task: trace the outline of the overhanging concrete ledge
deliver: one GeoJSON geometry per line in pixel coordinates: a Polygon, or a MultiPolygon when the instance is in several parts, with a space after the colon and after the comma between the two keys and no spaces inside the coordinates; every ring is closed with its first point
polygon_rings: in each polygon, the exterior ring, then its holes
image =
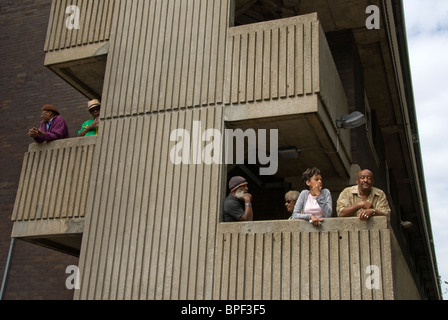
{"type": "Polygon", "coordinates": [[[12,233],[11,237],[17,238],[28,237],[45,236],[52,235],[75,234],[82,234],[84,229],[84,218],[59,218],[57,219],[29,220],[27,221],[18,221],[14,222],[12,233]]]}
{"type": "Polygon", "coordinates": [[[12,233],[11,237],[18,239],[51,249],[75,256],[79,257],[84,227],[84,218],[59,218],[57,219],[49,219],[22,221],[18,221],[14,222],[12,233]]]}

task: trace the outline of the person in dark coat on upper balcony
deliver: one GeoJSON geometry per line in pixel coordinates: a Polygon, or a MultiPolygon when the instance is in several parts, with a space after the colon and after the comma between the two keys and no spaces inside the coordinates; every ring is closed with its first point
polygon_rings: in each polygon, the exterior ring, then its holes
{"type": "Polygon", "coordinates": [[[60,114],[58,110],[54,105],[47,104],[42,107],[41,112],[41,118],[42,120],[38,129],[34,127],[28,130],[28,136],[32,137],[38,143],[47,142],[55,140],[69,138],[69,134],[67,125],[65,120],[60,114]]]}

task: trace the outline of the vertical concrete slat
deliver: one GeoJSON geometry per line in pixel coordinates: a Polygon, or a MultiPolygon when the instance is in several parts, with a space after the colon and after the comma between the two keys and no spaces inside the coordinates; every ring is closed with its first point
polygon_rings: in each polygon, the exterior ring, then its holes
{"type": "Polygon", "coordinates": [[[165,100],[168,94],[166,90],[168,74],[171,62],[170,63],[171,55],[170,48],[172,41],[171,41],[173,36],[172,31],[173,27],[172,26],[173,15],[174,11],[173,6],[174,4],[172,0],[164,1],[164,2],[161,25],[162,29],[160,31],[162,36],[160,37],[161,41],[158,47],[161,51],[160,56],[157,61],[156,72],[158,76],[157,80],[155,80],[153,85],[156,93],[157,93],[157,103],[156,101],[157,108],[152,110],[165,110],[170,108],[166,106],[166,102],[165,100]]]}
{"type": "Polygon", "coordinates": [[[147,29],[147,16],[145,16],[144,6],[146,2],[138,1],[133,9],[134,23],[135,23],[131,28],[134,37],[132,46],[134,49],[131,56],[129,68],[130,72],[130,79],[128,84],[127,95],[128,96],[124,114],[137,114],[141,109],[141,93],[146,90],[140,85],[143,71],[142,67],[145,54],[143,50],[145,46],[145,40],[147,29]],[[140,28],[137,26],[143,26],[140,28]]]}
{"type": "Polygon", "coordinates": [[[360,271],[361,269],[361,282],[362,300],[371,300],[373,297],[371,289],[367,288],[366,283],[369,276],[366,272],[367,268],[371,265],[370,256],[371,249],[370,247],[369,230],[360,230],[360,248],[361,266],[360,271]]]}
{"type": "Polygon", "coordinates": [[[288,35],[288,26],[281,26],[279,29],[279,52],[278,75],[278,95],[277,93],[278,98],[287,98],[287,77],[288,73],[287,66],[288,60],[287,51],[289,46],[287,33],[288,35]]]}
{"type": "MultiPolygon", "coordinates": [[[[159,193],[161,192],[159,188],[152,188],[150,192],[150,197],[152,200],[149,204],[149,211],[152,216],[152,226],[148,231],[151,235],[151,241],[150,254],[151,256],[149,274],[149,289],[147,299],[157,299],[157,286],[159,285],[159,281],[157,271],[158,261],[161,250],[160,243],[160,239],[162,231],[161,229],[161,225],[163,217],[163,212],[158,211],[157,209],[160,204],[159,193]]],[[[165,114],[159,114],[154,117],[158,117],[154,149],[154,161],[152,165],[153,175],[151,182],[158,187],[160,183],[163,187],[163,176],[159,175],[163,167],[163,163],[161,151],[163,142],[163,140],[165,114]]]]}
{"type": "Polygon", "coordinates": [[[293,232],[291,238],[292,236],[291,245],[291,278],[292,276],[291,283],[291,299],[295,300],[299,300],[301,295],[300,293],[301,289],[301,275],[300,277],[301,269],[300,265],[301,263],[301,249],[302,247],[300,234],[297,232],[293,232]]]}
{"type": "Polygon", "coordinates": [[[243,35],[239,34],[234,37],[233,50],[233,57],[232,76],[231,85],[229,88],[231,91],[231,98],[230,102],[233,104],[238,104],[239,100],[239,89],[240,82],[239,80],[242,72],[241,67],[241,50],[242,36],[243,35]]]}
{"type": "Polygon", "coordinates": [[[248,56],[247,63],[247,74],[246,97],[246,102],[253,102],[255,99],[255,89],[256,77],[255,70],[257,61],[255,53],[256,53],[256,33],[252,30],[248,35],[248,45],[247,58],[248,56]]]}
{"type": "Polygon", "coordinates": [[[232,245],[230,249],[229,260],[229,280],[228,278],[229,284],[228,299],[232,300],[236,300],[237,298],[238,283],[239,273],[238,264],[239,256],[240,238],[238,233],[232,233],[230,236],[232,245]]]}
{"type": "Polygon", "coordinates": [[[42,156],[43,158],[42,151],[38,151],[34,153],[36,157],[34,161],[32,175],[31,173],[30,186],[31,192],[29,197],[28,202],[26,213],[26,220],[34,220],[36,215],[37,201],[38,195],[39,197],[40,190],[47,190],[47,185],[45,181],[39,181],[39,177],[43,175],[41,171],[43,165],[42,156]],[[36,188],[37,185],[40,188],[36,188]]]}
{"type": "Polygon", "coordinates": [[[27,162],[27,166],[26,173],[24,177],[23,190],[22,189],[23,196],[19,208],[18,220],[29,220],[29,211],[30,213],[29,202],[31,197],[28,195],[32,195],[33,189],[33,184],[31,183],[35,164],[37,158],[35,152],[28,152],[26,158],[27,162]]]}
{"type": "Polygon", "coordinates": [[[255,246],[255,234],[248,234],[246,240],[247,244],[246,248],[245,257],[246,262],[243,271],[245,279],[245,283],[243,295],[243,299],[253,299],[254,291],[254,283],[255,267],[254,262],[255,258],[254,255],[256,247],[255,246]]]}
{"type": "Polygon", "coordinates": [[[223,233],[217,232],[216,237],[216,245],[214,255],[215,253],[214,274],[217,280],[213,282],[213,291],[211,299],[216,300],[222,300],[222,281],[219,281],[223,278],[224,246],[224,237],[223,233]]]}
{"type": "Polygon", "coordinates": [[[305,25],[301,24],[296,26],[295,31],[296,31],[295,38],[295,80],[295,93],[297,96],[304,95],[305,91],[304,86],[305,77],[304,70],[305,63],[304,50],[304,26],[305,25]]]}
{"type": "Polygon", "coordinates": [[[246,276],[245,271],[247,267],[247,258],[246,254],[247,248],[247,234],[241,233],[236,235],[238,238],[238,246],[235,251],[237,252],[236,267],[234,271],[236,277],[235,294],[234,299],[239,300],[244,300],[244,295],[246,283],[246,276]]]}
{"type": "Polygon", "coordinates": [[[268,29],[263,32],[264,39],[263,44],[263,61],[262,59],[263,67],[263,78],[262,82],[263,90],[262,88],[263,96],[263,100],[268,100],[272,98],[271,93],[272,93],[271,86],[272,77],[271,76],[272,72],[271,67],[271,56],[272,30],[268,29]]]}
{"type": "Polygon", "coordinates": [[[321,33],[321,29],[320,22],[316,20],[311,23],[312,43],[312,83],[312,93],[320,92],[320,73],[321,75],[320,65],[319,61],[320,61],[321,54],[320,50],[321,46],[320,44],[326,42],[325,38],[320,39],[321,33]]]}
{"type": "Polygon", "coordinates": [[[272,299],[272,274],[273,270],[272,259],[273,239],[273,235],[274,234],[270,233],[265,234],[263,239],[264,241],[263,247],[264,249],[262,253],[263,259],[263,280],[262,295],[262,299],[272,299]]]}
{"type": "Polygon", "coordinates": [[[320,256],[321,252],[320,239],[320,233],[316,232],[312,232],[309,234],[310,240],[310,259],[309,257],[310,262],[309,266],[310,282],[309,287],[310,285],[310,299],[315,300],[320,300],[321,282],[321,275],[320,256]]]}
{"type": "Polygon", "coordinates": [[[381,229],[379,232],[381,239],[381,245],[382,265],[381,270],[382,268],[383,286],[383,300],[392,300],[395,298],[394,291],[394,284],[392,263],[393,259],[391,251],[392,244],[391,241],[391,235],[390,230],[381,229]]]}
{"type": "Polygon", "coordinates": [[[176,84],[175,83],[178,77],[179,63],[179,58],[182,56],[179,52],[179,48],[182,44],[181,35],[182,37],[182,32],[181,28],[183,15],[181,15],[181,6],[184,4],[179,4],[175,5],[176,1],[170,4],[170,12],[172,12],[170,16],[170,22],[168,23],[171,27],[171,40],[169,43],[169,55],[170,55],[167,72],[165,85],[166,87],[165,91],[164,104],[166,110],[171,110],[175,109],[179,105],[174,102],[178,100],[178,96],[174,93],[176,84]]]}
{"type": "Polygon", "coordinates": [[[287,45],[286,52],[286,59],[287,61],[285,78],[286,84],[286,97],[292,97],[296,94],[295,90],[297,78],[295,77],[296,59],[297,54],[296,49],[296,35],[295,37],[296,30],[296,26],[292,25],[287,26],[286,33],[287,40],[286,41],[287,45]]]}
{"type": "Polygon", "coordinates": [[[254,261],[254,273],[253,277],[254,277],[253,299],[257,300],[261,300],[263,296],[263,287],[264,283],[263,272],[263,262],[264,240],[264,235],[257,233],[255,236],[254,248],[255,252],[254,261]]]}
{"type": "Polygon", "coordinates": [[[350,272],[351,294],[351,300],[361,300],[361,274],[360,269],[361,265],[360,260],[360,251],[359,244],[360,240],[358,231],[350,231],[350,244],[349,242],[350,250],[350,272]]]}
{"type": "Polygon", "coordinates": [[[168,149],[169,145],[164,142],[166,137],[169,137],[169,133],[171,129],[172,114],[165,114],[161,119],[161,123],[163,120],[163,125],[160,129],[161,133],[160,140],[160,146],[157,152],[160,156],[159,179],[157,185],[160,193],[157,197],[157,201],[155,209],[155,213],[160,216],[158,228],[160,233],[157,242],[159,250],[157,262],[154,266],[157,276],[157,284],[155,292],[156,299],[163,299],[163,293],[166,270],[166,257],[169,251],[168,244],[168,234],[170,234],[170,221],[171,215],[166,213],[169,207],[168,203],[171,201],[169,191],[172,186],[169,179],[172,177],[172,170],[170,170],[170,166],[167,155],[169,153],[168,149]]]}
{"type": "Polygon", "coordinates": [[[310,262],[312,252],[311,254],[310,232],[303,232],[300,234],[301,240],[300,239],[301,246],[300,269],[300,300],[307,300],[311,299],[311,294],[310,290],[311,284],[311,260],[310,262]]]}
{"type": "Polygon", "coordinates": [[[372,265],[375,269],[375,271],[377,267],[380,273],[375,276],[380,276],[380,280],[378,283],[380,287],[373,290],[373,300],[384,300],[384,274],[385,270],[383,269],[381,251],[381,239],[380,234],[378,230],[371,230],[370,233],[371,253],[371,257],[372,265]]]}
{"type": "Polygon", "coordinates": [[[330,300],[336,300],[340,299],[340,269],[339,256],[340,252],[339,239],[339,231],[330,231],[329,240],[330,244],[329,248],[330,252],[329,256],[330,280],[330,300]]]}
{"type": "MultiPolygon", "coordinates": [[[[47,150],[45,153],[45,157],[43,158],[46,164],[45,169],[43,172],[42,181],[46,181],[47,182],[42,182],[41,187],[43,187],[47,184],[51,184],[52,182],[54,172],[52,169],[53,163],[51,162],[52,150],[47,150]]],[[[48,213],[49,199],[51,195],[54,191],[52,190],[48,192],[41,192],[41,195],[39,201],[41,208],[41,213],[39,218],[46,219],[48,219],[48,213]]]]}
{"type": "Polygon", "coordinates": [[[255,89],[254,99],[257,101],[261,101],[263,98],[263,89],[264,91],[263,82],[263,68],[264,66],[263,59],[264,37],[263,30],[257,30],[255,34],[255,53],[254,58],[255,62],[255,76],[254,74],[255,82],[255,89]]]}
{"type": "Polygon", "coordinates": [[[175,77],[173,73],[172,105],[171,104],[172,109],[178,110],[181,105],[181,93],[184,82],[181,80],[184,78],[184,74],[182,73],[184,69],[184,61],[186,42],[185,44],[185,39],[187,35],[186,24],[187,26],[187,17],[185,13],[187,9],[187,1],[182,1],[179,7],[180,15],[178,21],[178,33],[176,47],[176,58],[172,60],[174,60],[175,72],[175,77]]]}
{"type": "Polygon", "coordinates": [[[192,20],[190,28],[191,32],[191,36],[190,49],[188,54],[189,58],[189,65],[187,77],[187,81],[185,85],[187,89],[186,94],[186,102],[185,106],[191,107],[195,105],[195,93],[197,84],[196,83],[196,77],[197,75],[196,70],[198,62],[197,60],[197,56],[201,49],[199,43],[199,28],[201,8],[203,5],[203,1],[194,1],[190,3],[192,10],[192,20]]]}
{"type": "Polygon", "coordinates": [[[279,99],[279,62],[280,38],[279,31],[280,33],[279,27],[275,27],[270,29],[271,33],[270,54],[270,70],[271,70],[269,75],[270,79],[270,99],[279,99]]]}
{"type": "Polygon", "coordinates": [[[27,175],[27,169],[29,161],[30,155],[29,151],[28,153],[27,151],[24,155],[19,181],[17,192],[16,191],[15,204],[13,210],[13,212],[11,218],[12,221],[18,221],[22,220],[23,214],[23,205],[25,198],[25,194],[24,189],[26,186],[25,182],[25,178],[27,175]]]}
{"type": "Polygon", "coordinates": [[[331,279],[330,274],[331,270],[330,263],[330,236],[329,232],[320,232],[320,252],[319,256],[320,286],[320,291],[319,300],[330,300],[330,291],[331,279]]]}
{"type": "Polygon", "coordinates": [[[152,204],[155,200],[154,189],[154,185],[157,185],[154,180],[155,170],[154,161],[155,163],[157,154],[154,152],[157,141],[157,135],[159,118],[156,116],[147,117],[146,123],[149,127],[148,135],[145,136],[145,144],[147,144],[148,152],[145,161],[145,167],[146,171],[144,179],[146,182],[142,197],[144,201],[142,205],[142,212],[145,212],[145,221],[140,229],[142,233],[141,244],[142,248],[140,254],[142,256],[141,261],[141,287],[139,293],[139,299],[148,299],[150,292],[152,283],[150,278],[150,274],[152,266],[152,255],[151,255],[153,243],[152,239],[153,235],[154,216],[152,208],[152,204]]]}
{"type": "Polygon", "coordinates": [[[274,232],[272,239],[273,240],[272,247],[272,270],[271,281],[272,295],[271,299],[276,300],[281,299],[282,289],[282,263],[283,265],[282,256],[282,233],[278,232],[274,232]]]}
{"type": "Polygon", "coordinates": [[[283,232],[282,235],[281,254],[282,252],[281,262],[282,260],[280,268],[282,269],[281,276],[281,282],[280,280],[281,288],[281,299],[287,300],[291,300],[292,276],[292,250],[291,252],[292,242],[291,244],[292,234],[289,232],[283,232]]]}
{"type": "Polygon", "coordinates": [[[349,239],[350,234],[348,231],[344,230],[339,232],[339,243],[340,249],[339,253],[340,275],[340,295],[341,293],[340,299],[345,300],[350,300],[351,298],[350,272],[351,268],[350,263],[350,237],[349,239]]]}
{"type": "Polygon", "coordinates": [[[304,94],[312,94],[313,92],[312,83],[313,85],[313,54],[312,50],[313,50],[312,26],[311,22],[306,21],[304,24],[303,46],[304,58],[303,71],[304,69],[304,94]]]}
{"type": "Polygon", "coordinates": [[[156,1],[144,1],[145,6],[142,14],[143,18],[143,23],[142,27],[145,32],[142,32],[143,41],[146,43],[142,46],[143,50],[142,57],[143,59],[141,67],[142,76],[141,77],[141,87],[139,93],[139,97],[137,113],[143,113],[151,110],[152,88],[153,81],[151,69],[154,65],[153,56],[157,46],[153,45],[154,39],[157,36],[154,31],[154,24],[152,23],[155,19],[156,12],[155,7],[156,1]]]}

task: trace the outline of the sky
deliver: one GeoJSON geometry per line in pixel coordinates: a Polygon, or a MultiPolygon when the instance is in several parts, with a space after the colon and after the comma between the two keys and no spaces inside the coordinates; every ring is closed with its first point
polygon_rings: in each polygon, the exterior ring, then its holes
{"type": "Polygon", "coordinates": [[[416,108],[421,151],[433,234],[439,273],[442,281],[442,291],[444,300],[448,300],[448,271],[448,204],[448,187],[448,112],[447,108],[448,98],[448,63],[447,59],[448,51],[448,0],[403,0],[405,12],[408,46],[411,68],[415,104],[416,108]]]}

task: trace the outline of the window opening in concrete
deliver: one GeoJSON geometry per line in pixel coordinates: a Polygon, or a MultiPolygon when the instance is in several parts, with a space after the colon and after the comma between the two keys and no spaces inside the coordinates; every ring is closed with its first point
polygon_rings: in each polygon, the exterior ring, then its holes
{"type": "Polygon", "coordinates": [[[233,22],[231,25],[236,26],[244,25],[292,17],[299,15],[299,10],[300,0],[235,0],[233,22]]]}

